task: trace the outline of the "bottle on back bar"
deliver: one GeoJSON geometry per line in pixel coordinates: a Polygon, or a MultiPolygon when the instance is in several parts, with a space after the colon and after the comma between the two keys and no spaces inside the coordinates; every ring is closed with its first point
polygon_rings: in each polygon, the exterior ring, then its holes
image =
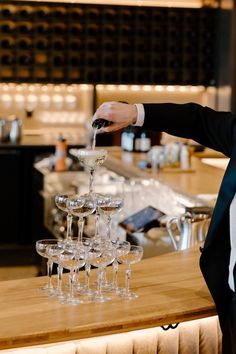
{"type": "Polygon", "coordinates": [[[66,170],[66,166],[67,148],[67,143],[65,138],[60,134],[57,141],[55,149],[55,171],[64,171],[66,170]]]}

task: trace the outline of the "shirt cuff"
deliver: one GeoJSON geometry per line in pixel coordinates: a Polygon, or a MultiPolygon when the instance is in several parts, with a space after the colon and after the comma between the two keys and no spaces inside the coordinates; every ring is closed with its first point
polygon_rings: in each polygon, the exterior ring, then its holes
{"type": "Polygon", "coordinates": [[[139,127],[143,126],[144,123],[145,113],[143,104],[135,104],[137,111],[137,119],[135,123],[136,124],[132,124],[135,126],[141,126],[139,127]]]}

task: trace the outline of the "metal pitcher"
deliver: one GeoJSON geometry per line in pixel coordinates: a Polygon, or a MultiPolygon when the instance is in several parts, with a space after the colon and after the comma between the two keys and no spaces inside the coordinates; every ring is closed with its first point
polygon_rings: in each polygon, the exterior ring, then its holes
{"type": "Polygon", "coordinates": [[[193,215],[189,213],[186,213],[180,216],[175,216],[168,219],[166,225],[167,230],[173,244],[175,250],[183,250],[191,247],[199,243],[204,241],[207,233],[210,221],[210,214],[201,214],[193,215]],[[175,235],[173,231],[173,226],[177,227],[179,235],[175,235]]]}

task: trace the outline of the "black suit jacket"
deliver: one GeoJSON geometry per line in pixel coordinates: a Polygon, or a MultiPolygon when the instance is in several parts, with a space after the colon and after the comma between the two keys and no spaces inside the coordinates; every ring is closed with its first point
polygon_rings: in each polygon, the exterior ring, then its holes
{"type": "Polygon", "coordinates": [[[144,104],[145,116],[144,128],[152,130],[163,131],[176,136],[193,139],[203,145],[219,151],[231,158],[222,181],[208,233],[200,259],[200,267],[208,287],[215,302],[222,330],[224,333],[225,324],[229,322],[227,317],[233,312],[231,311],[234,294],[229,287],[228,283],[230,248],[229,219],[229,207],[236,191],[236,118],[230,112],[217,112],[207,107],[203,107],[197,104],[190,103],[188,104],[144,104]]]}

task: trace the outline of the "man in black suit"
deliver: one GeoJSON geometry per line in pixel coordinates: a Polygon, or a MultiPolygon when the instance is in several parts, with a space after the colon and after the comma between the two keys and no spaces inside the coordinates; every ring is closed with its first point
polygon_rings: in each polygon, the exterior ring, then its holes
{"type": "Polygon", "coordinates": [[[97,118],[103,118],[113,123],[105,128],[102,128],[101,132],[110,132],[124,128],[129,125],[143,126],[144,130],[161,131],[183,138],[192,139],[201,144],[210,148],[220,151],[230,158],[220,189],[208,233],[200,259],[200,266],[201,270],[215,303],[223,335],[223,354],[236,354],[236,296],[235,292],[236,274],[236,180],[236,117],[228,112],[217,112],[207,107],[203,107],[197,104],[192,103],[186,104],[141,104],[133,105],[116,102],[106,102],[101,105],[94,114],[93,121],[97,118]]]}

